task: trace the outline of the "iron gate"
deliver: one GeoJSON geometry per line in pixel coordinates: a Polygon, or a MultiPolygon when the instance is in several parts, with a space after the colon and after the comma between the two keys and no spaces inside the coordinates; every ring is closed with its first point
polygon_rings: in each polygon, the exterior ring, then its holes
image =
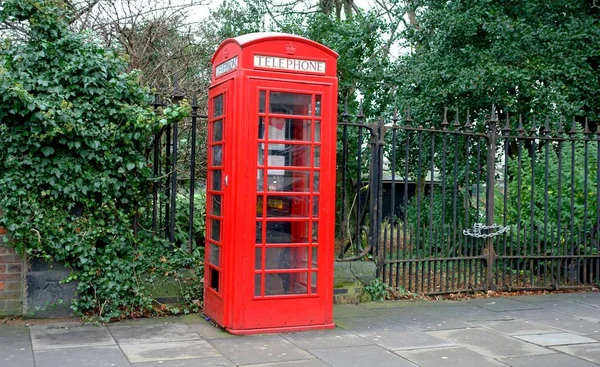
{"type": "Polygon", "coordinates": [[[361,112],[353,123],[346,112],[340,125],[339,159],[340,164],[338,258],[343,261],[371,258],[377,263],[378,276],[389,285],[420,294],[436,294],[497,289],[504,290],[575,288],[596,285],[600,278],[600,188],[599,151],[600,131],[596,123],[574,120],[566,133],[563,120],[536,125],[534,117],[526,131],[520,117],[517,127],[506,113],[501,124],[494,109],[488,117],[471,119],[468,112],[461,122],[457,112],[453,121],[449,123],[446,111],[440,123],[413,121],[409,111],[403,119],[394,116],[388,121],[367,122],[361,112]]]}

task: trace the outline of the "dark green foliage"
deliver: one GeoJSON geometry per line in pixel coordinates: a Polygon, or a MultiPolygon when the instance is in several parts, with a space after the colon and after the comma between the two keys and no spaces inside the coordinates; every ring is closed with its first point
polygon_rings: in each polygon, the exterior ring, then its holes
{"type": "MultiPolygon", "coordinates": [[[[0,224],[8,229],[10,242],[20,251],[34,257],[41,257],[61,262],[74,271],[69,279],[79,281],[78,298],[73,306],[76,311],[93,314],[107,319],[150,308],[152,299],[142,285],[146,274],[156,267],[157,254],[171,258],[171,246],[156,239],[140,225],[136,227],[147,214],[151,205],[151,172],[145,155],[155,128],[181,118],[184,114],[180,108],[174,108],[160,121],[147,106],[147,92],[140,87],[135,73],[126,73],[127,65],[119,56],[98,46],[91,37],[71,32],[57,0],[8,0],[3,2],[0,20],[28,21],[28,39],[19,42],[3,39],[0,62],[0,201],[3,214],[0,224]]],[[[169,267],[194,260],[175,256],[169,267]]]]}
{"type": "Polygon", "coordinates": [[[493,103],[512,113],[526,114],[531,111],[543,115],[556,112],[568,115],[585,115],[593,119],[600,117],[600,92],[598,88],[600,77],[600,8],[593,6],[592,1],[546,0],[520,1],[463,0],[443,1],[418,0],[413,2],[417,12],[417,24],[406,31],[407,44],[414,52],[402,60],[401,72],[396,80],[403,86],[401,100],[428,114],[439,117],[444,107],[475,111],[488,110],[493,103]]]}

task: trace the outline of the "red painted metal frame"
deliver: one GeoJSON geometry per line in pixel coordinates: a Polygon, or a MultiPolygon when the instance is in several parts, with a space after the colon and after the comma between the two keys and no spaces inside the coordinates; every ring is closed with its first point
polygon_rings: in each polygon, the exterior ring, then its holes
{"type": "Polygon", "coordinates": [[[209,118],[207,216],[207,235],[205,273],[205,314],[233,334],[246,334],[299,331],[330,328],[334,327],[332,307],[333,295],[333,256],[334,251],[337,94],[336,62],[337,54],[324,46],[297,36],[282,34],[252,34],[224,41],[213,57],[213,79],[209,92],[209,118]],[[259,144],[302,146],[310,153],[309,162],[293,161],[298,165],[274,167],[311,178],[307,183],[295,183],[293,192],[268,191],[266,183],[257,192],[257,170],[262,169],[266,178],[270,167],[265,151],[263,166],[259,166],[257,160],[259,144]],[[258,141],[259,116],[265,120],[282,118],[302,120],[302,127],[309,121],[311,136],[309,141],[265,139],[258,141]],[[271,113],[267,107],[263,113],[259,113],[260,91],[265,93],[265,107],[271,92],[285,92],[311,96],[310,110],[294,111],[294,115],[271,113]],[[263,55],[296,60],[311,60],[325,63],[325,73],[254,68],[254,55],[263,55]],[[265,231],[260,244],[256,238],[257,222],[268,223],[279,221],[290,222],[290,231],[306,238],[305,242],[277,244],[267,243],[265,231]],[[290,251],[306,252],[305,267],[291,270],[265,268],[266,248],[286,248],[290,251]],[[290,274],[287,279],[305,279],[306,294],[269,295],[265,293],[265,277],[269,274],[290,274]],[[268,198],[293,196],[299,199],[289,209],[290,217],[275,218],[266,216],[268,198]],[[213,141],[214,123],[223,118],[222,166],[213,165],[213,146],[222,144],[213,141]],[[214,117],[214,99],[223,95],[223,117],[214,117]],[[221,191],[214,190],[212,176],[214,171],[222,168],[221,191]],[[213,215],[212,199],[219,194],[221,198],[221,216],[213,215]],[[211,246],[220,245],[218,265],[211,263],[211,246]],[[255,274],[260,275],[262,292],[255,296],[255,274]],[[262,262],[256,271],[255,252],[257,248],[263,253],[262,262]],[[212,230],[212,221],[220,221],[220,238],[212,230]],[[315,142],[315,123],[320,120],[320,142],[315,142]],[[315,168],[314,153],[317,148],[320,152],[320,164],[315,168]],[[314,191],[314,176],[319,173],[319,192],[314,191]],[[321,99],[320,118],[316,113],[316,97],[321,99]],[[318,235],[313,237],[312,226],[318,222],[318,235]],[[312,264],[312,250],[318,253],[316,265],[312,264]],[[257,197],[262,197],[262,211],[257,209],[257,197]],[[313,292],[312,273],[316,274],[316,291],[313,292]],[[318,198],[318,212],[313,211],[314,198],[318,198]],[[293,213],[304,213],[301,219],[294,217],[293,213]],[[308,232],[302,225],[308,222],[308,232]],[[218,65],[220,75],[215,76],[218,65]]]}

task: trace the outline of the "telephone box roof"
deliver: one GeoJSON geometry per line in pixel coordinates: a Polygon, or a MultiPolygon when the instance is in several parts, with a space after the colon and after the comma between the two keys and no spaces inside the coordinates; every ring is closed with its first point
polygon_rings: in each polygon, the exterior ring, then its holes
{"type": "Polygon", "coordinates": [[[327,47],[321,44],[301,36],[286,33],[270,32],[258,32],[256,33],[251,33],[232,38],[227,39],[223,41],[214,54],[212,60],[214,64],[214,58],[225,45],[231,43],[237,43],[242,49],[253,44],[277,40],[285,40],[301,42],[321,50],[329,54],[336,59],[340,56],[334,51],[327,47]]]}

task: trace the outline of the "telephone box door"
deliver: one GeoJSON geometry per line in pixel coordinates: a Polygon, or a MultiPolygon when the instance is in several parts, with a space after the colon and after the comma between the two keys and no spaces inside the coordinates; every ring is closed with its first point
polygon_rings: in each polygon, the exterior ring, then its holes
{"type": "Polygon", "coordinates": [[[331,86],[326,84],[321,85],[254,80],[249,85],[249,110],[250,132],[254,131],[257,143],[250,148],[248,169],[253,171],[247,184],[252,193],[249,197],[255,197],[254,206],[251,210],[256,219],[252,226],[255,234],[245,271],[252,278],[244,283],[252,286],[245,289],[244,328],[294,327],[295,325],[332,324],[331,307],[326,306],[331,300],[332,264],[334,223],[333,219],[335,182],[324,182],[322,171],[335,173],[335,127],[321,122],[331,120],[331,109],[322,107],[335,104],[331,86]],[[325,193],[331,195],[327,201],[321,200],[325,193]]]}

